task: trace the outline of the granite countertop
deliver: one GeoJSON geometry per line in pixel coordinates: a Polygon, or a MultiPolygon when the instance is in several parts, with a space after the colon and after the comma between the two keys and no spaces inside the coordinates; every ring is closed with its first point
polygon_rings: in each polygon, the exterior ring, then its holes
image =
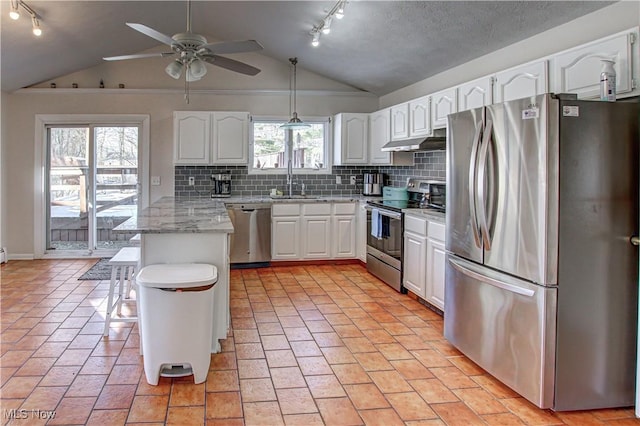
{"type": "Polygon", "coordinates": [[[164,197],[155,202],[150,206],[113,229],[117,232],[138,233],[233,233],[234,229],[231,221],[227,213],[225,204],[234,203],[314,203],[337,202],[354,202],[368,199],[367,197],[356,195],[347,196],[339,195],[334,196],[330,195],[310,198],[272,198],[267,196],[245,197],[240,196],[221,198],[198,198],[184,199],[172,197],[164,197]]]}
{"type": "Polygon", "coordinates": [[[445,224],[445,213],[441,211],[433,209],[410,208],[401,210],[406,214],[413,215],[440,222],[445,224]]]}

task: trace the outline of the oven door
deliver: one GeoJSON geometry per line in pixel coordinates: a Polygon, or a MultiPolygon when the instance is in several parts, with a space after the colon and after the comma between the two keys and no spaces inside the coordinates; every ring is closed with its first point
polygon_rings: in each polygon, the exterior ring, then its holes
{"type": "Polygon", "coordinates": [[[402,213],[387,210],[380,208],[379,212],[383,219],[389,221],[389,233],[380,239],[372,235],[371,207],[367,207],[367,253],[373,255],[396,269],[401,270],[402,254],[402,213]]]}

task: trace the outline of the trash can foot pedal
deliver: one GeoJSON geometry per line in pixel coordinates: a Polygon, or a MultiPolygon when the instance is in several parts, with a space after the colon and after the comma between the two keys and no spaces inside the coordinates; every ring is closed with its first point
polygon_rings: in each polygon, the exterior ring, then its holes
{"type": "Polygon", "coordinates": [[[181,377],[188,376],[193,374],[192,367],[187,367],[180,365],[175,365],[170,367],[165,367],[160,371],[160,376],[167,377],[181,377]]]}

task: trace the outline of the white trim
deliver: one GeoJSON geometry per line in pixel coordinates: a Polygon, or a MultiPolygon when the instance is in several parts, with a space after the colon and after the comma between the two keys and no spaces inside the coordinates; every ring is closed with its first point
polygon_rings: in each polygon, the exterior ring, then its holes
{"type": "MultiPolygon", "coordinates": [[[[110,89],[88,88],[84,89],[78,88],[25,88],[17,90],[11,94],[41,94],[45,95],[66,94],[88,95],[105,94],[112,95],[116,94],[137,95],[164,94],[173,95],[180,95],[184,94],[184,89],[110,89]]],[[[290,90],[270,89],[189,89],[190,94],[216,95],[253,96],[261,95],[268,96],[290,96],[290,90]]],[[[375,94],[363,91],[344,91],[322,90],[297,90],[297,94],[301,96],[332,96],[365,97],[378,98],[375,94]]]]}
{"type": "MultiPolygon", "coordinates": [[[[46,254],[45,241],[46,224],[45,209],[46,203],[45,182],[46,156],[47,125],[74,124],[135,124],[141,128],[138,164],[138,179],[142,190],[139,196],[138,205],[138,211],[148,207],[150,197],[149,190],[150,116],[145,114],[36,114],[35,120],[34,181],[34,254],[27,258],[60,258],[61,256],[46,254]]],[[[27,255],[12,255],[10,259],[16,259],[16,256],[29,256],[27,255]]],[[[99,255],[104,250],[96,250],[94,254],[99,255]]]]}
{"type": "Polygon", "coordinates": [[[33,254],[32,253],[30,254],[11,254],[9,255],[7,260],[13,261],[28,260],[34,260],[35,258],[33,254]]]}

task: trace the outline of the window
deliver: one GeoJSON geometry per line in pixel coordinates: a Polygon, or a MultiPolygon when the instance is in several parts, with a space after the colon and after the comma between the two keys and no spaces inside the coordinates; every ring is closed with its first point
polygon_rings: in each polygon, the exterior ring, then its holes
{"type": "Polygon", "coordinates": [[[251,143],[249,173],[281,174],[286,173],[289,158],[291,158],[294,173],[319,173],[323,174],[330,173],[329,154],[329,119],[304,119],[305,123],[310,124],[310,128],[299,130],[288,131],[280,127],[288,120],[278,119],[253,118],[250,137],[251,143]],[[290,152],[288,141],[288,137],[292,137],[292,147],[290,152]]]}

